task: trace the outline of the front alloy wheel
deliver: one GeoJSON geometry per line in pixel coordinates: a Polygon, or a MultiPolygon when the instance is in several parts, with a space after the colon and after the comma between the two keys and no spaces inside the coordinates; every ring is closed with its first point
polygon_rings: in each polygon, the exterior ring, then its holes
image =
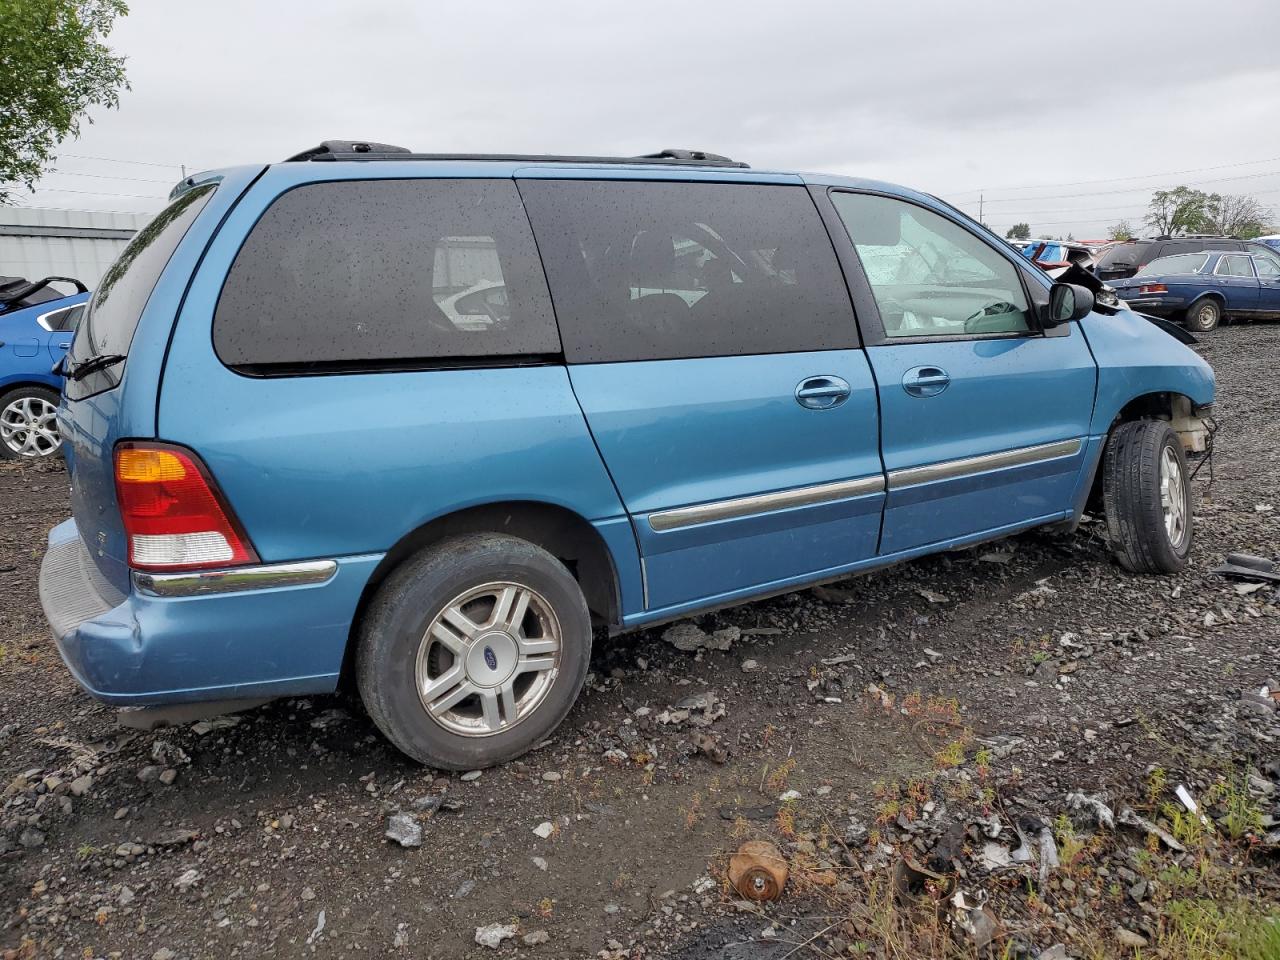
{"type": "Polygon", "coordinates": [[[0,456],[11,459],[34,459],[49,456],[58,452],[61,442],[56,422],[57,396],[53,392],[38,388],[24,388],[13,392],[0,399],[0,456]]]}
{"type": "Polygon", "coordinates": [[[1192,541],[1190,489],[1185,453],[1178,435],[1167,421],[1150,420],[1123,423],[1113,429],[1106,445],[1103,480],[1104,506],[1110,545],[1119,562],[1130,571],[1148,573],[1174,573],[1185,568],[1192,541]]]}

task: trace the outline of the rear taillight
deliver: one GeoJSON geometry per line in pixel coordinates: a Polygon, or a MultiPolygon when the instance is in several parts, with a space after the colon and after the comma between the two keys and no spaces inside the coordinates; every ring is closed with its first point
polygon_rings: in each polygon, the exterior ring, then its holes
{"type": "Polygon", "coordinates": [[[258,562],[256,553],[204,465],[193,452],[170,444],[147,442],[126,442],[117,446],[114,459],[117,497],[128,542],[128,562],[131,567],[144,570],[190,570],[232,566],[258,562]]]}
{"type": "Polygon", "coordinates": [[[1139,289],[1139,294],[1160,294],[1167,293],[1167,288],[1165,284],[1160,283],[1142,284],[1139,289]]]}

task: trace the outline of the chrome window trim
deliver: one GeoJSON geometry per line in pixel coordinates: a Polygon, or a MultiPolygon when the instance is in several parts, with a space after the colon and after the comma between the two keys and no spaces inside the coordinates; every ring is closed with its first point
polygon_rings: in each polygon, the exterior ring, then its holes
{"type": "Polygon", "coordinates": [[[163,598],[186,597],[231,593],[274,588],[321,584],[331,579],[336,573],[338,564],[332,560],[308,561],[212,570],[168,573],[133,571],[132,578],[135,589],[143,595],[163,598]]]}
{"type": "Polygon", "coordinates": [[[1082,439],[1077,438],[999,452],[892,471],[888,475],[888,490],[895,490],[941,480],[954,479],[991,470],[1026,465],[1074,456],[1079,453],[1083,445],[1082,439]]]}
{"type": "Polygon", "coordinates": [[[1218,276],[1241,279],[1256,279],[1256,270],[1252,261],[1252,256],[1246,253],[1224,253],[1220,257],[1214,269],[1214,276],[1218,276]],[[1243,258],[1250,267],[1251,273],[1247,275],[1243,275],[1224,272],[1222,268],[1226,265],[1227,261],[1233,258],[1243,258]]]}
{"type": "Polygon", "coordinates": [[[82,303],[51,310],[37,316],[36,321],[38,325],[48,332],[67,332],[60,330],[55,330],[49,322],[49,318],[59,314],[72,311],[78,308],[82,308],[85,304],[82,303]]]}
{"type": "Polygon", "coordinates": [[[884,491],[885,482],[882,475],[861,478],[820,484],[672,509],[649,514],[647,519],[651,529],[660,532],[722,520],[732,519],[794,507],[812,505],[884,491]]]}

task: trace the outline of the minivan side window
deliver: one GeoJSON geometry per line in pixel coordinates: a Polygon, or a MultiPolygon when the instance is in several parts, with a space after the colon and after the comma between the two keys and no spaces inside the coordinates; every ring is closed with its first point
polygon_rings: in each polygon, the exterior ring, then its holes
{"type": "Polygon", "coordinates": [[[856,326],[849,297],[830,241],[809,193],[801,186],[680,182],[530,180],[519,183],[544,261],[568,362],[588,363],[814,351],[857,346],[856,326]]]}
{"type": "Polygon", "coordinates": [[[965,229],[928,209],[905,201],[878,195],[833,191],[830,197],[853,242],[874,295],[888,338],[1028,333],[1033,329],[1028,301],[1015,264],[965,229]]]}
{"type": "Polygon", "coordinates": [[[213,337],[218,356],[227,365],[256,372],[293,372],[374,364],[458,362],[559,355],[560,344],[537,251],[514,183],[510,180],[414,179],[325,182],[297,187],[276,198],[247,237],[229,271],[215,311],[213,337]]]}

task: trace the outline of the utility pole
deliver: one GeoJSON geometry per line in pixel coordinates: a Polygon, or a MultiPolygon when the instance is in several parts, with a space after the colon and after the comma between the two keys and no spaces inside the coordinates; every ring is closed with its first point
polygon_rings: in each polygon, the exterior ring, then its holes
{"type": "Polygon", "coordinates": [[[979,220],[980,224],[985,224],[983,212],[984,208],[984,193],[980,192],[979,209],[979,220]]]}

